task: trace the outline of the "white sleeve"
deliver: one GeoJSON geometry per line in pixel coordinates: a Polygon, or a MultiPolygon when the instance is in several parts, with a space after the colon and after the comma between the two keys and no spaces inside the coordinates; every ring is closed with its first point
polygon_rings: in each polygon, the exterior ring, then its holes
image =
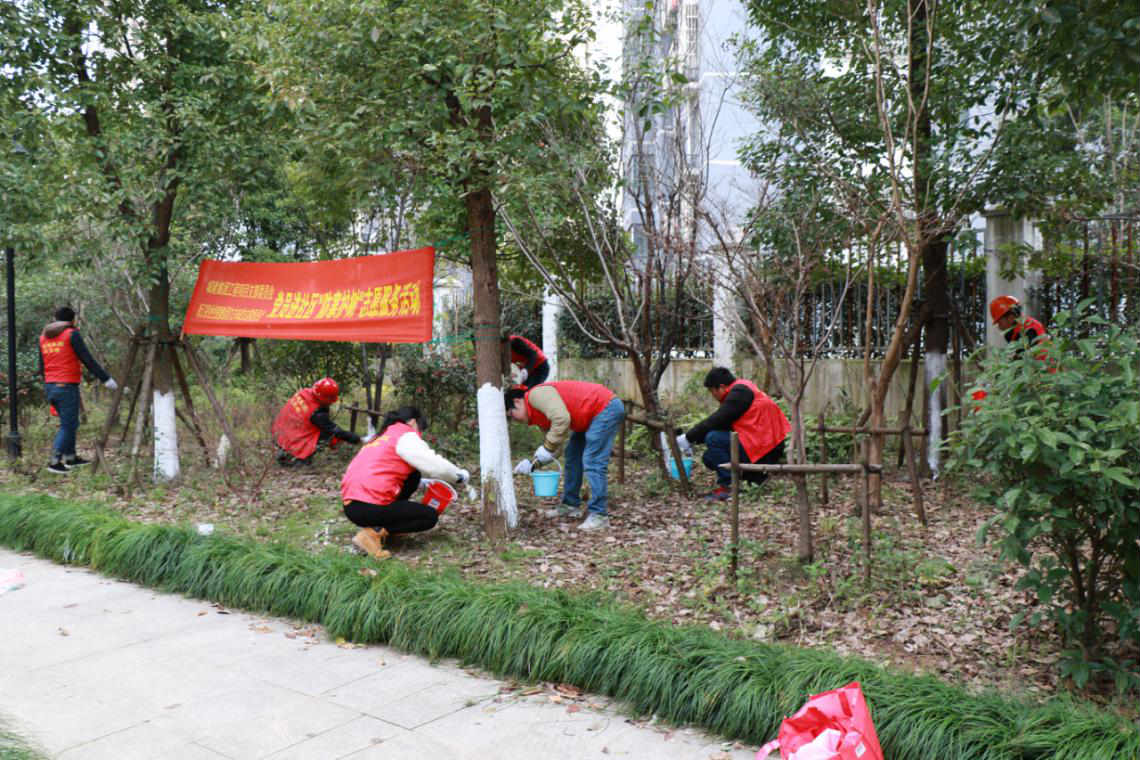
{"type": "Polygon", "coordinates": [[[417,470],[425,477],[445,480],[451,483],[457,483],[459,476],[459,468],[443,457],[438,454],[417,434],[413,432],[406,432],[398,440],[396,446],[396,453],[406,462],[417,470]]]}

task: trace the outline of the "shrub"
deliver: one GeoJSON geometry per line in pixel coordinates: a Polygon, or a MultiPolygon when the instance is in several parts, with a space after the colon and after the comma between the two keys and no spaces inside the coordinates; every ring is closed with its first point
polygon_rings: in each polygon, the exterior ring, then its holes
{"type": "MultiPolygon", "coordinates": [[[[979,484],[980,495],[999,510],[987,527],[999,527],[1002,554],[1027,567],[1020,586],[1035,592],[1043,607],[1029,619],[1034,624],[1051,617],[1071,648],[1063,668],[1082,686],[1096,669],[1113,670],[1119,688],[1137,685],[1134,644],[1140,636],[1140,343],[1135,330],[1127,331],[1093,316],[1083,322],[1099,332],[1092,338],[1055,339],[1048,349],[1048,364],[1017,345],[1006,347],[986,366],[981,377],[990,394],[967,419],[954,439],[955,455],[951,467],[969,471],[979,484]],[[1111,662],[1103,645],[1109,633],[1114,633],[1124,661],[1111,662]],[[979,470],[989,478],[974,477],[979,470]]],[[[1054,320],[1058,334],[1080,334],[1070,329],[1079,320],[1064,312],[1054,320]]]]}
{"type": "Polygon", "coordinates": [[[398,350],[398,367],[394,375],[396,404],[414,404],[425,414],[431,427],[428,435],[437,436],[445,433],[453,453],[474,443],[476,435],[475,384],[475,366],[472,358],[434,353],[425,355],[419,346],[398,350]]]}

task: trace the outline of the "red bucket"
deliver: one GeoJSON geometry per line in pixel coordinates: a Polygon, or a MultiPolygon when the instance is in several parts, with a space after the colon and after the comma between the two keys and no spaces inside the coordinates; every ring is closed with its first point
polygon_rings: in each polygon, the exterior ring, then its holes
{"type": "Polygon", "coordinates": [[[427,484],[422,503],[436,510],[438,514],[442,514],[450,503],[457,497],[457,493],[451,485],[443,481],[437,480],[427,481],[427,484]]]}

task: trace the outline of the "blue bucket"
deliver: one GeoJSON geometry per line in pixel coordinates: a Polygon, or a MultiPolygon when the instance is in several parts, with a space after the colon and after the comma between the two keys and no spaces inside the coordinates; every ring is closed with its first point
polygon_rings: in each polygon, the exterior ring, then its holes
{"type": "MultiPolygon", "coordinates": [[[[680,479],[675,460],[674,461],[671,457],[667,459],[668,468],[670,475],[673,479],[680,479]]],[[[691,471],[693,466],[693,460],[687,457],[682,459],[682,463],[687,478],[691,475],[691,471]]]]}
{"type": "Polygon", "coordinates": [[[561,472],[556,470],[554,471],[532,471],[531,474],[535,495],[541,497],[553,497],[557,495],[561,472]]]}

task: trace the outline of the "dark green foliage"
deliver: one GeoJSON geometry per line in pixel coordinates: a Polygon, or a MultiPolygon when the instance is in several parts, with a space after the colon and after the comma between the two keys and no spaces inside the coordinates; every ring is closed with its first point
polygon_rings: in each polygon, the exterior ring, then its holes
{"type": "Polygon", "coordinates": [[[697,724],[730,738],[759,742],[773,736],[782,717],[797,709],[809,694],[857,680],[862,681],[887,756],[894,760],[968,758],[1056,758],[1089,759],[1135,757],[1140,751],[1140,732],[1121,719],[1063,699],[1037,706],[993,693],[973,694],[930,678],[895,673],[865,661],[824,652],[733,639],[700,627],[672,627],[596,594],[578,595],[523,586],[472,584],[456,576],[414,570],[394,561],[382,564],[374,578],[358,572],[372,561],[334,552],[314,556],[293,548],[220,536],[200,537],[188,527],[140,525],[98,507],[62,502],[46,496],[0,494],[0,543],[118,576],[237,607],[323,623],[331,635],[365,643],[384,643],[433,658],[456,658],[504,676],[569,683],[622,700],[638,713],[655,713],[672,722],[697,724]]]}
{"type": "Polygon", "coordinates": [[[1093,666],[1113,672],[1118,689],[1137,688],[1135,643],[1140,637],[1140,437],[1140,340],[1134,329],[1125,330],[1096,318],[1077,321],[1062,311],[1051,326],[1052,338],[1045,361],[1039,360],[1042,349],[1014,343],[987,365],[981,380],[989,386],[989,396],[964,422],[956,443],[956,466],[991,476],[978,480],[981,500],[994,504],[997,511],[990,525],[1006,556],[1027,566],[1020,586],[1034,591],[1041,604],[1030,621],[1052,620],[1072,648],[1066,670],[1080,685],[1089,680],[1093,666]],[[1103,653],[1123,658],[1122,663],[1102,663],[1103,653]],[[1094,337],[1070,338],[1096,330],[1094,337]]]}
{"type": "Polygon", "coordinates": [[[425,414],[430,425],[429,436],[443,435],[451,446],[475,445],[476,432],[475,385],[475,365],[473,357],[465,351],[458,352],[464,355],[447,355],[440,353],[424,354],[419,345],[400,348],[398,369],[392,378],[396,388],[395,404],[413,404],[425,414]]]}

